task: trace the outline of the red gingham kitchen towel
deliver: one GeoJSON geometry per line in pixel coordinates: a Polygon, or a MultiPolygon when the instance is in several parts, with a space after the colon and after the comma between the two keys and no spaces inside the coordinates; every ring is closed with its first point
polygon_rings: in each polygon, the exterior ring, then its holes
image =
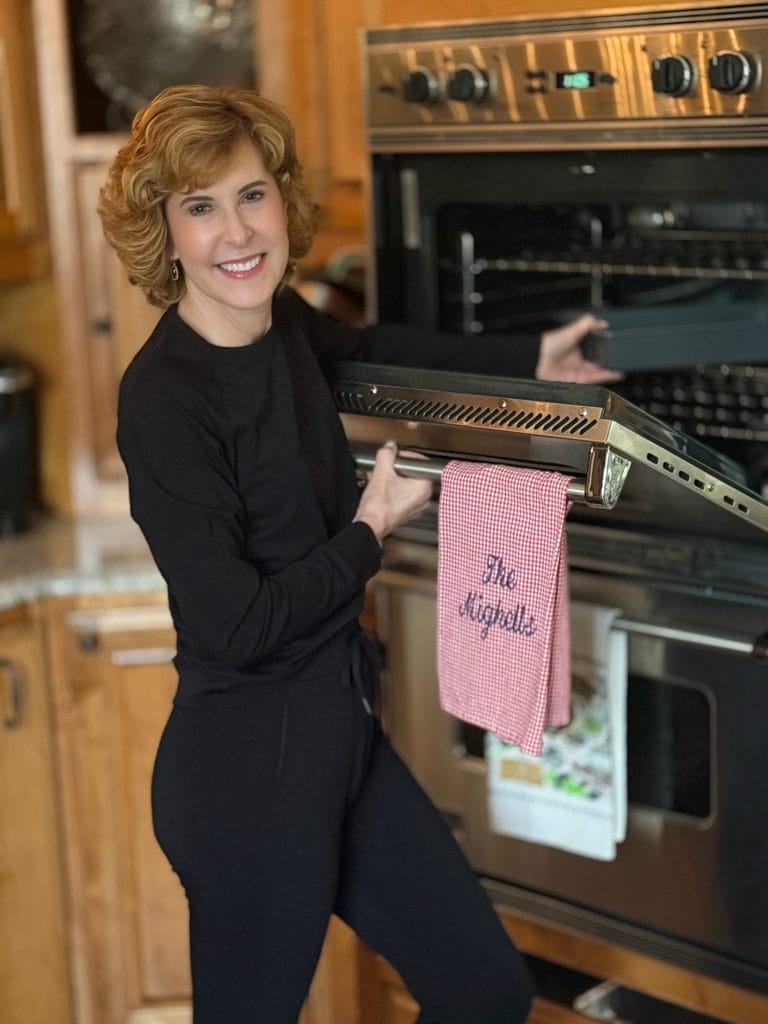
{"type": "Polygon", "coordinates": [[[438,673],[442,708],[463,721],[483,727],[529,754],[540,755],[544,726],[566,724],[570,718],[570,626],[565,519],[569,507],[567,488],[570,478],[556,473],[493,464],[450,461],[442,473],[439,506],[439,533],[437,625],[438,673]]]}

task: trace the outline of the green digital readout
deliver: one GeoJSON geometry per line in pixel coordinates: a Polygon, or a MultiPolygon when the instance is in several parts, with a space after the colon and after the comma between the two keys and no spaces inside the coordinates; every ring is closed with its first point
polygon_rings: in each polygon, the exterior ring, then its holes
{"type": "Polygon", "coordinates": [[[556,73],[556,85],[558,89],[582,90],[592,88],[595,83],[595,71],[575,70],[577,71],[565,71],[556,73]]]}

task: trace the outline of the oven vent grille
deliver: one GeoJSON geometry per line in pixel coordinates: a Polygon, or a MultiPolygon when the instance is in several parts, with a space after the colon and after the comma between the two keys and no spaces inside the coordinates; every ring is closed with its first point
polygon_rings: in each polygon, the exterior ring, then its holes
{"type": "MultiPolygon", "coordinates": [[[[473,39],[545,33],[581,32],[599,29],[633,29],[648,30],[667,25],[701,24],[704,18],[708,25],[723,22],[732,24],[736,18],[740,23],[768,19],[768,4],[759,2],[740,6],[734,11],[734,6],[726,4],[709,8],[705,6],[649,10],[645,8],[608,14],[590,14],[586,12],[577,16],[554,16],[547,18],[517,19],[513,21],[490,21],[473,23],[469,29],[473,39]]],[[[372,29],[367,34],[368,44],[402,41],[417,43],[438,40],[443,44],[467,37],[468,29],[467,22],[434,26],[410,26],[406,28],[372,29]]]]}
{"type": "Polygon", "coordinates": [[[390,397],[370,397],[360,392],[337,388],[335,392],[335,401],[340,412],[416,421],[488,428],[573,436],[582,436],[590,432],[598,422],[594,417],[539,411],[528,408],[500,408],[498,404],[492,405],[412,398],[390,397]]]}

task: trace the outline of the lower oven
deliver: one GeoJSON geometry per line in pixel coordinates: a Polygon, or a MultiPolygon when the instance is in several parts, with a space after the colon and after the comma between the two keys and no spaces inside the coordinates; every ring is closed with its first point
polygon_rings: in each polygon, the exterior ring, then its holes
{"type": "MultiPolygon", "coordinates": [[[[768,668],[735,639],[759,636],[768,627],[768,594],[719,591],[677,571],[667,579],[647,576],[648,563],[670,557],[659,542],[617,531],[573,525],[569,533],[571,597],[622,609],[618,624],[628,634],[627,755],[628,819],[626,839],[617,845],[615,860],[606,862],[496,833],[490,821],[483,733],[445,713],[440,707],[434,645],[424,639],[435,635],[435,549],[423,543],[393,541],[376,590],[377,624],[386,659],[382,714],[393,743],[437,805],[497,901],[740,985],[768,992],[768,868],[760,852],[768,841],[768,820],[762,781],[768,704],[768,668]]],[[[681,546],[677,567],[686,564],[681,546]]]]}

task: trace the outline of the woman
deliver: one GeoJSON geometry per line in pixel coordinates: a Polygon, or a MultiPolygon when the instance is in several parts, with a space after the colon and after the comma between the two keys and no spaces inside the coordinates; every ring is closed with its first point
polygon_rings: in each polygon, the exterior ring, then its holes
{"type": "MultiPolygon", "coordinates": [[[[148,298],[165,309],[158,326],[126,371],[120,390],[118,442],[129,476],[131,507],[166,581],[177,637],[178,692],[157,754],[152,789],[155,834],[186,889],[189,905],[195,1024],[287,1024],[296,1020],[312,977],[330,914],[336,912],[396,967],[423,1008],[419,1021],[446,1024],[508,1024],[524,1020],[532,998],[528,971],[440,817],[390,748],[371,712],[376,671],[357,623],[367,582],[379,568],[382,539],[422,511],[430,498],[430,484],[394,472],[395,447],[384,445],[362,494],[323,370],[334,357],[463,366],[469,362],[461,339],[437,339],[405,328],[345,328],[315,312],[284,284],[314,236],[316,208],[302,188],[291,124],[281,108],[250,91],[196,86],[169,88],[136,115],[129,142],[115,158],[98,206],[108,239],[148,298]]],[[[578,338],[600,322],[587,317],[544,339],[472,341],[472,369],[600,377],[604,372],[582,360],[578,338]]]]}

